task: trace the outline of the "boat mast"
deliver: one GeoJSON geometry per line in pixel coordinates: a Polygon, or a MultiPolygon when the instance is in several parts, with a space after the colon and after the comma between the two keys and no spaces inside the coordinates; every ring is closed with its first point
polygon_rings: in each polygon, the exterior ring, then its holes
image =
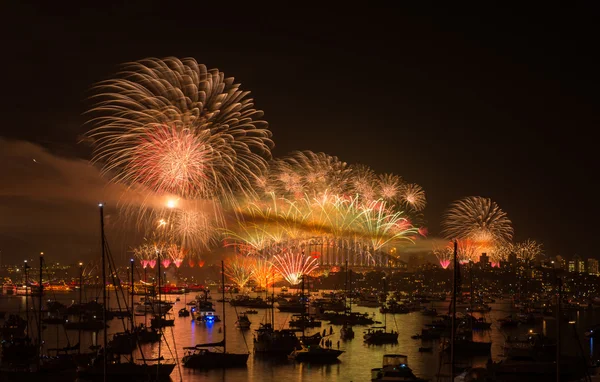
{"type": "Polygon", "coordinates": [[[225,289],[224,266],[224,262],[223,260],[221,261],[222,265],[221,279],[222,285],[222,297],[223,303],[222,301],[223,311],[223,342],[223,352],[225,355],[226,351],[226,316],[225,309],[226,311],[225,302],[225,289]]]}
{"type": "MultiPolygon", "coordinates": [[[[387,310],[384,310],[384,332],[387,332],[387,310]]],[[[383,282],[384,296],[386,299],[387,301],[386,288],[386,278],[384,277],[382,278],[383,282]]]]}
{"type": "MultiPolygon", "coordinates": [[[[274,320],[274,293],[275,289],[274,284],[274,272],[272,269],[272,293],[271,312],[271,323],[273,331],[275,329],[274,320]]],[[[268,289],[268,275],[267,277],[267,281],[266,285],[268,289]]]]}
{"type": "Polygon", "coordinates": [[[25,306],[26,312],[26,336],[29,337],[29,313],[28,300],[29,296],[28,291],[28,272],[29,266],[27,262],[27,260],[24,261],[25,281],[25,302],[26,308],[25,306]]]}
{"type": "Polygon", "coordinates": [[[450,375],[452,381],[454,378],[455,367],[454,350],[455,337],[456,329],[455,325],[456,315],[456,305],[457,283],[457,273],[458,269],[457,252],[457,242],[455,239],[454,243],[453,264],[453,288],[451,304],[452,305],[451,324],[450,356],[451,370],[450,375]]]}
{"type": "Polygon", "coordinates": [[[348,313],[348,300],[347,296],[348,292],[348,260],[346,260],[346,264],[345,281],[345,291],[344,298],[345,310],[346,316],[348,313]]]}
{"type": "MultiPolygon", "coordinates": [[[[157,284],[157,295],[158,299],[157,303],[152,302],[153,306],[158,306],[159,315],[158,316],[159,329],[162,333],[162,319],[163,317],[162,312],[161,289],[161,267],[160,269],[161,261],[161,250],[157,250],[157,279],[158,277],[157,284]]],[[[161,347],[162,337],[159,342],[158,349],[158,355],[157,360],[158,358],[157,369],[157,376],[158,376],[160,365],[161,347]]],[[[154,312],[154,307],[153,310],[154,312]]]]}
{"type": "Polygon", "coordinates": [[[81,306],[82,302],[83,278],[83,264],[81,261],[79,264],[80,269],[79,282],[79,320],[78,341],[78,354],[82,353],[81,352],[81,336],[82,332],[81,327],[81,321],[82,315],[81,310],[82,310],[81,306]]]}
{"type": "MultiPolygon", "coordinates": [[[[39,291],[38,302],[39,304],[38,319],[37,336],[39,352],[39,356],[41,356],[42,350],[42,326],[41,322],[42,318],[42,306],[43,286],[42,279],[43,261],[44,263],[43,254],[41,251],[39,259],[39,267],[40,265],[39,274],[39,291]]],[[[41,361],[41,357],[38,357],[38,369],[41,361]]]]}
{"type": "Polygon", "coordinates": [[[559,276],[557,279],[557,293],[556,316],[556,381],[559,382],[561,381],[560,374],[560,336],[561,332],[560,328],[561,316],[561,310],[562,288],[562,280],[559,276]]]}
{"type": "MultiPolygon", "coordinates": [[[[302,314],[301,319],[304,319],[306,313],[305,311],[304,292],[304,280],[305,276],[306,275],[302,274],[301,279],[302,280],[301,285],[301,298],[302,310],[302,314]]],[[[305,334],[305,322],[302,322],[301,320],[302,332],[302,337],[304,340],[305,334]]]]}
{"type": "Polygon", "coordinates": [[[134,258],[130,259],[131,275],[131,329],[132,333],[135,329],[134,312],[134,311],[134,258]]]}
{"type": "Polygon", "coordinates": [[[106,277],[105,252],[105,245],[104,222],[103,203],[99,203],[100,216],[101,234],[101,243],[102,265],[102,282],[103,304],[103,370],[104,380],[106,381],[107,353],[107,344],[108,342],[106,326],[107,322],[106,312],[107,308],[106,277]]]}

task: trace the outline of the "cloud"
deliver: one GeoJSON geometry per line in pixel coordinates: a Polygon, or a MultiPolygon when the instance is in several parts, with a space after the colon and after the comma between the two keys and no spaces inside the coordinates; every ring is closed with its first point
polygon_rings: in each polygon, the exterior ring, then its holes
{"type": "Polygon", "coordinates": [[[126,252],[127,248],[123,240],[126,234],[135,234],[133,227],[121,226],[117,228],[115,220],[119,220],[117,205],[133,200],[139,200],[139,193],[124,186],[107,183],[98,169],[85,160],[57,156],[40,146],[29,142],[0,139],[0,249],[4,263],[19,262],[23,259],[33,257],[42,250],[50,257],[56,256],[57,261],[78,260],[100,253],[98,202],[107,203],[106,214],[107,235],[111,235],[116,239],[114,245],[117,252],[126,252]]]}

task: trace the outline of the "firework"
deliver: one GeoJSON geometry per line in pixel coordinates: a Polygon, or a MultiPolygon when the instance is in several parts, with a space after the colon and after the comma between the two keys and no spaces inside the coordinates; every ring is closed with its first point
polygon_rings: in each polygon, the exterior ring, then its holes
{"type": "Polygon", "coordinates": [[[371,248],[375,251],[379,251],[385,246],[392,243],[407,241],[413,243],[412,236],[418,233],[417,228],[413,227],[401,212],[391,213],[386,209],[386,202],[374,201],[361,208],[362,212],[357,220],[358,222],[359,231],[370,243],[371,248]]]}
{"type": "Polygon", "coordinates": [[[281,254],[273,256],[273,264],[278,273],[287,281],[292,285],[298,285],[301,281],[303,275],[308,275],[318,267],[318,263],[316,258],[307,256],[300,252],[287,251],[281,254]]]}
{"type": "Polygon", "coordinates": [[[426,199],[424,190],[419,185],[415,184],[407,184],[402,187],[401,192],[401,198],[404,204],[408,207],[415,211],[420,211],[424,209],[426,205],[426,199]]]}
{"type": "Polygon", "coordinates": [[[188,199],[211,199],[218,196],[228,198],[237,190],[247,191],[256,177],[265,171],[272,143],[267,123],[261,120],[263,113],[254,108],[253,101],[234,81],[215,69],[209,70],[192,59],[167,58],[163,60],[148,59],[128,64],[116,78],[99,83],[96,87],[96,103],[90,112],[94,115],[90,122],[93,126],[88,135],[94,143],[95,154],[94,160],[103,164],[103,173],[112,175],[112,181],[142,187],[159,194],[172,194],[188,199]]]}
{"type": "MultiPolygon", "coordinates": [[[[453,258],[453,247],[447,246],[439,247],[441,248],[435,247],[433,251],[433,252],[437,258],[441,267],[444,269],[448,268],[452,262],[453,258]]],[[[453,245],[452,242],[451,245],[453,245]]]]}
{"type": "Polygon", "coordinates": [[[225,275],[234,283],[242,290],[251,278],[253,270],[253,261],[251,258],[244,256],[234,256],[229,259],[226,263],[225,268],[225,275]]]}
{"type": "Polygon", "coordinates": [[[251,278],[259,287],[266,288],[273,285],[273,284],[281,279],[281,275],[276,271],[272,263],[262,258],[257,258],[253,260],[252,267],[252,273],[251,278]]]}
{"type": "Polygon", "coordinates": [[[513,244],[509,247],[509,251],[515,254],[520,261],[529,262],[535,260],[543,254],[542,244],[535,241],[536,240],[527,239],[526,241],[513,244]]]}
{"type": "Polygon", "coordinates": [[[505,212],[501,210],[497,204],[490,199],[479,197],[469,197],[458,201],[454,201],[447,212],[442,223],[443,231],[444,235],[449,239],[468,240],[472,242],[479,248],[479,253],[484,252],[493,255],[497,248],[502,247],[512,239],[513,231],[512,225],[505,212]]]}
{"type": "Polygon", "coordinates": [[[378,186],[380,197],[385,201],[390,204],[395,204],[401,197],[401,192],[403,189],[403,182],[401,177],[393,174],[385,174],[379,176],[378,181],[378,186]]]}
{"type": "Polygon", "coordinates": [[[370,202],[376,199],[376,195],[377,179],[375,173],[367,166],[358,164],[351,167],[352,174],[351,183],[351,187],[353,194],[358,195],[366,202],[370,202]]]}
{"type": "Polygon", "coordinates": [[[182,263],[188,252],[187,250],[180,246],[176,244],[171,244],[167,249],[166,253],[172,263],[178,268],[180,267],[182,263]]]}
{"type": "Polygon", "coordinates": [[[133,249],[134,256],[141,262],[142,268],[146,268],[149,266],[152,268],[154,268],[156,264],[157,253],[155,247],[149,243],[145,243],[133,249]]]}

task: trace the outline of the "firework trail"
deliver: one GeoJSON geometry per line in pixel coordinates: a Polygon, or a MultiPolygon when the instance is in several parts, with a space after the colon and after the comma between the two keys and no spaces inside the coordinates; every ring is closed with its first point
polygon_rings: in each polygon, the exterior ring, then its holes
{"type": "Polygon", "coordinates": [[[226,261],[225,268],[225,275],[234,283],[242,290],[251,278],[253,271],[253,259],[249,257],[243,256],[235,256],[230,258],[226,261]]]}
{"type": "Polygon", "coordinates": [[[362,212],[357,220],[359,225],[359,231],[364,233],[366,239],[370,241],[370,247],[375,251],[379,251],[385,246],[391,243],[395,243],[404,241],[414,243],[414,238],[418,233],[418,229],[412,226],[409,221],[405,218],[401,212],[391,213],[386,209],[386,203],[381,201],[374,201],[362,207],[362,212]]]}
{"type": "Polygon", "coordinates": [[[252,264],[252,273],[251,278],[259,287],[266,288],[273,285],[276,282],[282,279],[281,273],[277,272],[273,264],[269,261],[265,259],[261,258],[254,258],[252,264]]]}
{"type": "Polygon", "coordinates": [[[292,285],[298,285],[301,281],[303,275],[308,275],[318,267],[318,263],[316,258],[307,256],[300,252],[287,251],[285,252],[274,256],[272,261],[275,268],[282,277],[292,285]]]}
{"type": "Polygon", "coordinates": [[[273,144],[267,122],[261,120],[263,113],[254,108],[253,100],[232,80],[216,69],[209,69],[192,59],[167,58],[163,60],[151,58],[127,64],[117,77],[96,85],[95,106],[89,111],[93,116],[89,123],[94,127],[86,134],[94,143],[94,161],[102,163],[104,173],[111,177],[114,182],[143,187],[158,194],[171,194],[187,199],[232,198],[235,191],[248,192],[253,181],[265,171],[273,144]]]}

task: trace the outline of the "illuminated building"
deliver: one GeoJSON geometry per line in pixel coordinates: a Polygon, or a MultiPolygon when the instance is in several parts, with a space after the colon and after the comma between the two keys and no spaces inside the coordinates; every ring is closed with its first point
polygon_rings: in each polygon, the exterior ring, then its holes
{"type": "Polygon", "coordinates": [[[599,264],[598,260],[590,258],[588,258],[587,262],[587,266],[589,275],[599,276],[599,264]]]}

